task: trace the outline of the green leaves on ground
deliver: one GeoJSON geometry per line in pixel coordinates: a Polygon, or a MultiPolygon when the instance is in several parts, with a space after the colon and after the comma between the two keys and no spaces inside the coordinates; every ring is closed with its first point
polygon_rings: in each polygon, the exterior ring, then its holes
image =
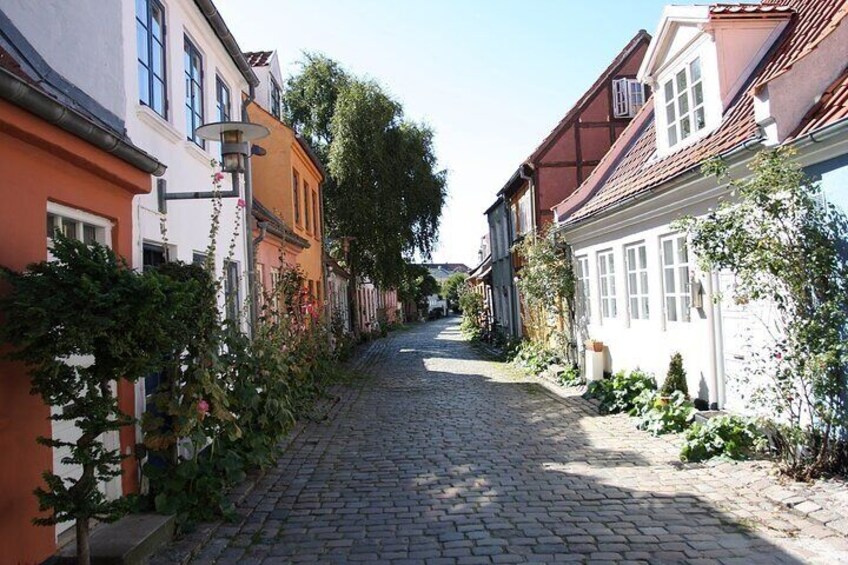
{"type": "Polygon", "coordinates": [[[685,433],[683,446],[680,456],[682,461],[696,462],[719,456],[737,460],[744,459],[765,448],[766,440],[753,421],[737,416],[726,416],[711,417],[706,423],[696,423],[685,433]]]}

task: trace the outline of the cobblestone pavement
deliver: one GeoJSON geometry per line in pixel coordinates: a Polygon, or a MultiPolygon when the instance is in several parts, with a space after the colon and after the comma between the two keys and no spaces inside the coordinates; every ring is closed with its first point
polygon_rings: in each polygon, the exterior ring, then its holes
{"type": "Polygon", "coordinates": [[[677,463],[674,445],[635,430],[632,421],[622,416],[599,416],[593,406],[575,395],[561,398],[498,363],[482,360],[459,335],[456,318],[418,326],[373,344],[365,368],[372,375],[344,393],[331,419],[307,425],[239,509],[242,522],[222,525],[195,558],[195,563],[419,563],[616,562],[827,563],[848,562],[845,541],[826,529],[777,508],[738,476],[744,467],[726,472],[723,465],[683,466],[677,463]]]}

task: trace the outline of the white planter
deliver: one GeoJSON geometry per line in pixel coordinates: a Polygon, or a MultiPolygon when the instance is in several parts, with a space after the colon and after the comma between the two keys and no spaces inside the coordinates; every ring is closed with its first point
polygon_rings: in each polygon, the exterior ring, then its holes
{"type": "Polygon", "coordinates": [[[596,352],[586,348],[585,353],[586,381],[588,382],[603,380],[605,357],[604,352],[596,352]]]}

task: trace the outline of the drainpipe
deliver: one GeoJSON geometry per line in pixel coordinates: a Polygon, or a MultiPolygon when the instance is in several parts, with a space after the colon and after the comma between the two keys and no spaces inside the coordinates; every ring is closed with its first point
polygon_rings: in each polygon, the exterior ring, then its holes
{"type": "Polygon", "coordinates": [[[718,358],[723,355],[723,348],[719,344],[723,338],[717,330],[717,319],[718,309],[714,299],[715,295],[714,273],[712,272],[705,273],[707,296],[710,303],[709,307],[708,334],[709,361],[710,375],[712,383],[710,396],[715,398],[708,398],[709,406],[710,409],[719,409],[721,403],[719,389],[723,387],[718,369],[718,358]]]}
{"type": "MultiPolygon", "coordinates": [[[[245,159],[244,186],[245,213],[244,232],[247,260],[247,276],[249,311],[249,334],[252,339],[255,335],[258,319],[257,299],[255,275],[255,250],[252,229],[253,210],[251,158],[245,159]]],[[[242,101],[242,121],[249,122],[248,107],[255,98],[255,86],[251,83],[249,87],[248,96],[242,101]]]]}

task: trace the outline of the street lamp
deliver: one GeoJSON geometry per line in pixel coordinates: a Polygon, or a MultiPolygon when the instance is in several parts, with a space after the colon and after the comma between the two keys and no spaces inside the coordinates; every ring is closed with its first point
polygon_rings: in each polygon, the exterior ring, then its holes
{"type": "Polygon", "coordinates": [[[245,169],[245,162],[250,154],[250,142],[269,136],[269,130],[263,126],[257,124],[242,122],[215,122],[198,127],[195,132],[201,138],[211,141],[217,141],[221,142],[222,166],[222,171],[229,173],[243,173],[245,169]]]}

